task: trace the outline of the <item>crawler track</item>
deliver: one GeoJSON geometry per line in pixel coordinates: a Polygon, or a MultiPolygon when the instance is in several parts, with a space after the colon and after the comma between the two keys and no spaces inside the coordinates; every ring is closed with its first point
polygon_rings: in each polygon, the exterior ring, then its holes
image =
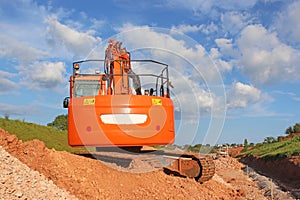
{"type": "Polygon", "coordinates": [[[201,165],[202,169],[201,171],[201,175],[198,179],[197,181],[201,183],[202,183],[209,180],[214,176],[215,172],[215,167],[212,157],[208,156],[200,158],[199,158],[201,165]]]}
{"type": "Polygon", "coordinates": [[[86,151],[84,152],[76,152],[75,154],[86,157],[99,160],[106,163],[119,170],[139,173],[152,171],[160,169],[163,169],[165,173],[179,176],[184,177],[188,177],[193,178],[200,183],[202,183],[211,179],[215,173],[215,166],[212,158],[209,156],[194,154],[189,153],[189,154],[165,151],[142,151],[138,153],[135,153],[122,150],[117,151],[91,152],[86,151]]]}

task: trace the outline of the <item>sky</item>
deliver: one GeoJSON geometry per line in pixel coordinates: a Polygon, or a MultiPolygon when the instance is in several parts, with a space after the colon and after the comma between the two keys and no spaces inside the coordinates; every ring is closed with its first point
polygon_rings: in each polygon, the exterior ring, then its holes
{"type": "MultiPolygon", "coordinates": [[[[284,134],[287,127],[299,122],[300,94],[300,1],[292,0],[229,0],[225,1],[213,0],[167,0],[159,1],[115,0],[111,1],[57,0],[14,0],[0,0],[0,116],[4,117],[7,113],[11,119],[17,119],[45,125],[53,120],[58,115],[68,113],[62,106],[63,98],[69,95],[68,82],[72,67],[72,62],[83,59],[104,59],[104,52],[108,39],[115,38],[123,43],[134,59],[153,59],[169,64],[170,78],[174,87],[171,94],[175,105],[176,121],[176,144],[204,144],[243,143],[244,139],[254,143],[261,142],[267,137],[277,137],[284,134]]],[[[140,73],[137,66],[135,72],[140,73]]]]}

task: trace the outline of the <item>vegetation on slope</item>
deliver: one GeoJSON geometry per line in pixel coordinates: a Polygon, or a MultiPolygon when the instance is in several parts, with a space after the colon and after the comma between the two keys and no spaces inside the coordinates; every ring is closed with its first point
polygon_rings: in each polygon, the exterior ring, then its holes
{"type": "Polygon", "coordinates": [[[79,149],[77,148],[73,148],[68,145],[67,135],[67,131],[58,130],[57,128],[50,127],[39,125],[33,123],[23,122],[19,120],[12,120],[0,118],[0,127],[5,130],[12,134],[16,135],[19,139],[25,142],[25,141],[29,141],[34,139],[38,139],[44,142],[48,149],[54,148],[56,150],[62,150],[71,152],[76,151],[79,149]]]}
{"type": "Polygon", "coordinates": [[[240,156],[244,156],[249,155],[259,156],[268,159],[277,158],[281,158],[296,155],[300,155],[300,136],[295,136],[297,137],[290,138],[286,140],[278,141],[271,143],[260,143],[256,144],[253,148],[249,149],[248,150],[241,153],[240,156]]]}

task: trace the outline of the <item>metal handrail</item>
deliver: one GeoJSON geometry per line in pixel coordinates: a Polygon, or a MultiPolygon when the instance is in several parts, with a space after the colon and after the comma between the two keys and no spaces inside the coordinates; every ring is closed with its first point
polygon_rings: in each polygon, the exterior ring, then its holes
{"type": "MultiPolygon", "coordinates": [[[[161,71],[162,72],[158,75],[154,74],[135,74],[138,76],[145,77],[147,76],[156,77],[156,95],[158,95],[158,91],[160,91],[160,95],[163,96],[164,94],[165,87],[166,87],[168,98],[169,96],[169,80],[168,65],[164,63],[158,61],[146,59],[144,60],[130,60],[130,62],[153,63],[160,65],[165,66],[161,71]],[[158,88],[159,86],[158,82],[159,82],[160,79],[160,88],[158,88]]],[[[128,79],[129,75],[125,74],[113,74],[106,72],[105,68],[105,64],[106,60],[102,59],[88,59],[86,60],[81,60],[73,62],[73,75],[75,75],[75,65],[78,64],[88,62],[104,62],[104,68],[105,74],[107,74],[109,76],[123,76],[121,77],[127,76],[128,79]]],[[[128,60],[113,60],[113,62],[129,62],[128,60]]],[[[81,74],[79,75],[85,76],[89,75],[90,76],[96,76],[99,74],[81,74]]]]}

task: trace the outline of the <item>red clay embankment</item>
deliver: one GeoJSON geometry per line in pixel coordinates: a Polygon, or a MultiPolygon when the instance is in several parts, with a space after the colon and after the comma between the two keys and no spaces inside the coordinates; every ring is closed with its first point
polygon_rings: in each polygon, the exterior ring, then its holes
{"type": "Polygon", "coordinates": [[[293,156],[285,158],[270,159],[266,159],[253,156],[249,156],[241,158],[241,161],[246,164],[253,168],[257,171],[279,182],[282,187],[290,191],[295,195],[300,198],[300,156],[293,156]]]}

